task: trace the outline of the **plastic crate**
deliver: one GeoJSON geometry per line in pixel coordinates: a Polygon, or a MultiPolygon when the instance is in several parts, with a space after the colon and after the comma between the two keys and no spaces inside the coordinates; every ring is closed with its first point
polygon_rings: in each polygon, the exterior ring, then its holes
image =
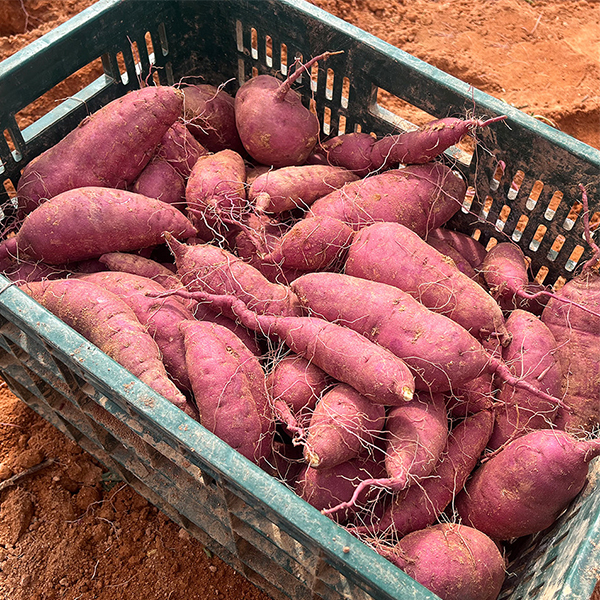
{"type": "MultiPolygon", "coordinates": [[[[295,56],[311,57],[327,50],[344,50],[321,65],[316,79],[305,75],[299,86],[307,104],[312,100],[323,125],[323,133],[360,130],[384,133],[409,126],[402,116],[392,114],[376,103],[379,88],[434,116],[463,115],[473,109],[478,116],[508,115],[507,121],[481,132],[474,157],[454,148],[446,156],[470,181],[468,201],[451,226],[478,236],[484,243],[505,233],[531,256],[533,270],[550,283],[570,277],[587,256],[580,220],[572,209],[580,200],[579,182],[586,184],[592,204],[600,191],[600,153],[593,149],[307,3],[296,0],[231,1],[227,0],[103,0],[0,64],[0,128],[0,174],[4,184],[2,206],[6,203],[24,165],[75,127],[85,115],[137,86],[152,70],[162,85],[196,78],[218,84],[227,81],[231,92],[254,72],[275,74],[291,67],[295,56]],[[13,116],[62,80],[101,56],[106,74],[21,132],[13,116]],[[579,246],[584,253],[573,261],[573,251],[579,246]]],[[[178,410],[0,276],[0,373],[13,392],[47,420],[118,474],[203,544],[275,599],[427,599],[436,597],[178,410]]],[[[588,599],[600,574],[600,487],[594,484],[600,470],[596,460],[590,472],[590,483],[551,529],[517,542],[501,599],[588,599]]]]}

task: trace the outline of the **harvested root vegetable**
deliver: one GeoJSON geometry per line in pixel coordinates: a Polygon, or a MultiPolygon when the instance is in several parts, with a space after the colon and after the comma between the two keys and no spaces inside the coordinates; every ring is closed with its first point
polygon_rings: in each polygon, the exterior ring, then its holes
{"type": "Polygon", "coordinates": [[[241,218],[242,211],[246,202],[246,190],[245,185],[246,169],[243,158],[236,152],[229,150],[223,150],[217,153],[201,156],[196,162],[192,170],[186,185],[186,195],[187,211],[191,221],[199,231],[200,238],[211,240],[214,232],[220,232],[224,221],[237,220],[241,218]]]}
{"type": "Polygon", "coordinates": [[[127,191],[100,187],[85,187],[65,191],[45,202],[28,215],[16,235],[0,244],[0,260],[5,260],[11,256],[22,256],[52,264],[61,264],[98,257],[108,252],[137,250],[164,243],[163,234],[167,232],[177,239],[187,239],[197,233],[189,220],[176,208],[160,201],[127,191]]]}
{"type": "Polygon", "coordinates": [[[232,313],[243,325],[268,337],[276,335],[295,353],[315,364],[333,378],[352,387],[375,403],[387,406],[395,406],[412,399],[414,392],[414,378],[405,363],[388,350],[368,340],[360,334],[348,328],[313,317],[291,317],[261,314],[249,310],[244,302],[233,296],[174,290],[167,293],[208,302],[217,311],[232,313]]]}
{"type": "Polygon", "coordinates": [[[366,479],[360,482],[350,499],[342,504],[330,508],[323,514],[331,514],[343,509],[351,508],[365,490],[371,487],[383,488],[398,492],[412,485],[419,485],[419,481],[432,473],[437,465],[448,441],[448,418],[443,396],[441,394],[429,395],[421,393],[405,404],[391,408],[386,421],[384,446],[386,474],[378,478],[366,479]]]}
{"type": "Polygon", "coordinates": [[[274,366],[267,376],[267,387],[279,420],[283,422],[288,430],[292,433],[296,441],[305,437],[305,429],[308,425],[314,408],[321,395],[330,384],[329,376],[322,370],[299,355],[289,354],[276,362],[274,366]]]}
{"type": "Polygon", "coordinates": [[[476,470],[456,499],[456,509],[463,523],[473,526],[496,540],[508,540],[538,532],[550,526],[571,501],[582,489],[587,479],[589,462],[600,454],[600,440],[578,440],[564,431],[541,429],[527,433],[509,443],[476,470]]]}
{"type": "Polygon", "coordinates": [[[171,165],[167,160],[159,157],[154,157],[146,166],[131,186],[131,191],[151,198],[155,198],[169,204],[173,205],[181,210],[185,209],[185,192],[186,186],[183,178],[171,165]]]}
{"type": "Polygon", "coordinates": [[[323,394],[313,412],[308,428],[304,445],[304,457],[309,467],[317,469],[327,469],[357,457],[364,451],[374,445],[376,438],[380,435],[386,420],[385,406],[374,403],[346,384],[338,384],[323,394]]]}
{"type": "MultiPolygon", "coordinates": [[[[363,480],[385,476],[382,460],[367,454],[326,469],[315,469],[307,465],[303,469],[299,475],[295,487],[296,493],[319,511],[326,512],[332,507],[345,502],[352,497],[356,488],[363,480]]],[[[369,524],[380,517],[383,509],[375,490],[364,489],[352,506],[344,510],[340,510],[331,515],[332,519],[340,523],[352,522],[356,519],[369,524]]]]}
{"type": "Polygon", "coordinates": [[[350,171],[339,167],[314,165],[303,165],[301,166],[292,166],[271,170],[257,177],[252,183],[248,191],[248,199],[255,202],[256,210],[276,214],[300,208],[306,209],[313,204],[316,200],[341,187],[346,183],[357,180],[357,176],[350,171]]]}
{"type": "Polygon", "coordinates": [[[300,95],[290,87],[304,73],[308,73],[312,66],[319,61],[327,59],[332,53],[324,53],[297,67],[283,83],[271,75],[259,75],[248,80],[240,87],[235,96],[235,119],[238,132],[244,147],[250,156],[260,163],[277,167],[301,165],[305,162],[317,142],[320,127],[317,117],[304,106],[300,95]]]}
{"type": "Polygon", "coordinates": [[[179,329],[179,323],[194,318],[193,313],[174,297],[152,298],[147,295],[148,292],[159,294],[167,290],[157,282],[145,277],[124,272],[108,271],[79,276],[84,280],[95,284],[113,293],[126,302],[134,312],[137,318],[156,342],[159,348],[167,372],[178,387],[184,391],[191,391],[191,386],[186,365],[184,341],[183,336],[179,329]]]}
{"type": "Polygon", "coordinates": [[[454,263],[429,245],[413,231],[400,223],[383,222],[371,225],[357,232],[349,249],[345,272],[353,276],[382,282],[398,287],[411,295],[431,310],[447,316],[461,325],[479,340],[491,337],[498,338],[504,346],[511,340],[506,329],[502,312],[496,301],[481,286],[459,271],[454,263]]]}
{"type": "Polygon", "coordinates": [[[157,152],[157,157],[162,159],[169,163],[171,167],[185,179],[187,179],[199,157],[208,154],[208,150],[199,143],[181,121],[176,121],[167,131],[161,140],[157,152]]]}
{"type": "MultiPolygon", "coordinates": [[[[299,315],[301,311],[297,299],[290,289],[283,285],[270,282],[255,268],[224,249],[208,244],[188,245],[180,242],[167,234],[166,240],[175,258],[178,274],[184,286],[191,291],[202,291],[214,294],[231,294],[239,298],[252,309],[260,313],[283,315],[299,315]]],[[[232,313],[224,313],[231,317],[232,313]]]]}
{"type": "Polygon", "coordinates": [[[387,169],[400,164],[421,164],[430,162],[457,143],[467,134],[478,128],[482,128],[505,119],[504,115],[486,120],[450,118],[436,119],[415,130],[386,136],[378,140],[368,133],[358,133],[342,134],[327,141],[315,153],[323,156],[322,163],[340,166],[354,171],[361,177],[373,172],[387,169]]]}
{"type": "Polygon", "coordinates": [[[349,530],[359,536],[369,534],[380,534],[400,537],[433,524],[460,491],[478,462],[486,446],[492,431],[494,420],[493,413],[489,410],[484,410],[468,417],[453,428],[447,439],[447,444],[432,475],[394,495],[390,504],[381,519],[368,526],[354,528],[349,530]]]}
{"type": "Polygon", "coordinates": [[[93,283],[76,279],[61,279],[51,281],[35,282],[22,285],[21,289],[114,360],[194,419],[198,417],[196,408],[190,403],[169,378],[165,369],[158,346],[146,329],[139,321],[130,307],[116,295],[93,283]]]}
{"type": "Polygon", "coordinates": [[[427,238],[427,242],[434,238],[445,242],[457,250],[471,265],[474,269],[479,270],[487,253],[485,246],[470,236],[461,232],[452,230],[442,227],[428,231],[427,238]]]}
{"type": "Polygon", "coordinates": [[[185,341],[187,367],[196,403],[199,411],[201,424],[251,461],[259,464],[268,459],[271,453],[273,437],[273,417],[266,389],[264,373],[258,360],[230,330],[214,323],[187,320],[180,325],[185,341]]]}
{"type": "Polygon", "coordinates": [[[474,528],[454,523],[443,523],[419,530],[405,536],[392,547],[376,544],[375,549],[414,579],[433,592],[443,600],[496,600],[501,590],[505,575],[505,562],[496,544],[488,536],[474,528]]]}
{"type": "MultiPolygon", "coordinates": [[[[507,328],[512,337],[510,344],[502,350],[503,360],[516,377],[526,379],[549,395],[557,397],[561,394],[562,372],[558,359],[556,340],[546,325],[538,318],[527,311],[517,309],[510,314],[506,322],[507,328]]],[[[487,446],[491,449],[497,449],[507,442],[533,429],[552,428],[558,406],[526,390],[500,382],[494,432],[487,446]]]]}
{"type": "Polygon", "coordinates": [[[315,216],[328,216],[342,221],[356,231],[366,226],[379,221],[401,223],[423,237],[431,230],[439,227],[447,222],[461,207],[466,193],[466,185],[463,179],[443,163],[433,162],[425,165],[416,165],[388,171],[349,183],[317,200],[310,209],[309,214],[315,216]]]}
{"type": "Polygon", "coordinates": [[[227,148],[241,154],[244,150],[235,123],[235,115],[234,98],[221,87],[217,87],[210,84],[184,85],[181,89],[184,95],[183,118],[186,126],[199,143],[209,151],[215,153],[227,148]]]}
{"type": "Polygon", "coordinates": [[[70,189],[90,186],[125,188],[131,185],[153,155],[162,137],[180,115],[183,107],[183,94],[172,86],[149,86],[129,93],[111,102],[82,121],[77,128],[68,134],[59,142],[32,160],[24,169],[17,188],[20,217],[24,217],[44,201],[70,189]]]}

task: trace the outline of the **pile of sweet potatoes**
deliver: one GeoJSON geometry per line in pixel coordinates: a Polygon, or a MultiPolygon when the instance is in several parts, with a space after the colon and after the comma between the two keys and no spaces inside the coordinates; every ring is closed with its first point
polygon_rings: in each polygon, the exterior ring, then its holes
{"type": "Polygon", "coordinates": [[[547,528],[584,486],[589,462],[600,453],[600,442],[592,438],[600,419],[600,252],[589,237],[595,256],[556,295],[532,286],[521,250],[508,244],[489,252],[477,240],[443,227],[462,206],[467,182],[441,153],[480,126],[504,126],[500,119],[436,121],[416,132],[376,140],[371,136],[350,134],[319,142],[319,123],[292,88],[299,66],[285,83],[264,74],[242,85],[234,96],[214,86],[146,87],[109,104],[25,167],[17,192],[19,208],[11,230],[0,245],[0,267],[5,276],[165,397],[233,447],[445,599],[497,598],[504,578],[503,543],[547,528]],[[97,151],[103,139],[111,139],[106,153],[97,151]]]}

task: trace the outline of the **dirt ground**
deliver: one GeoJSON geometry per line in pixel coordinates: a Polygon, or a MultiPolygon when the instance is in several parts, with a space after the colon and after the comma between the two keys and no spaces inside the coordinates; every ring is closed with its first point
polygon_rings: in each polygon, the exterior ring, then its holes
{"type": "MultiPolygon", "coordinates": [[[[267,597],[175,525],[122,482],[109,481],[103,467],[14,397],[3,384],[0,389],[0,482],[51,458],[52,464],[0,491],[0,599],[128,600],[143,597],[147,600],[189,599],[262,600],[267,597]]],[[[317,0],[313,3],[589,144],[600,149],[600,2],[580,0],[396,0],[317,0]]],[[[93,3],[89,0],[1,0],[0,5],[0,61],[93,3]]],[[[22,128],[57,100],[72,94],[99,75],[99,68],[95,65],[72,78],[35,105],[17,115],[22,128]]]]}

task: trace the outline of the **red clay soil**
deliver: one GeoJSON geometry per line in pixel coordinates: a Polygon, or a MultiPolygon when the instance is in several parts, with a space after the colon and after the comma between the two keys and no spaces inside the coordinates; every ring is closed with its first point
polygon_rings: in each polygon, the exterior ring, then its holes
{"type": "MultiPolygon", "coordinates": [[[[123,482],[108,480],[104,468],[20,401],[0,381],[0,482],[51,458],[52,464],[0,491],[0,598],[13,600],[60,599],[69,600],[170,600],[186,599],[266,600],[267,596],[210,553],[123,482]]],[[[506,0],[399,0],[316,0],[318,6],[595,147],[600,149],[600,3],[581,0],[546,1],[506,0]]],[[[93,3],[93,0],[1,0],[0,5],[0,61],[93,3]]],[[[19,126],[24,127],[59,101],[80,89],[101,74],[100,64],[87,67],[18,115],[19,126]]],[[[386,106],[394,108],[394,98],[385,98],[386,106]]]]}

